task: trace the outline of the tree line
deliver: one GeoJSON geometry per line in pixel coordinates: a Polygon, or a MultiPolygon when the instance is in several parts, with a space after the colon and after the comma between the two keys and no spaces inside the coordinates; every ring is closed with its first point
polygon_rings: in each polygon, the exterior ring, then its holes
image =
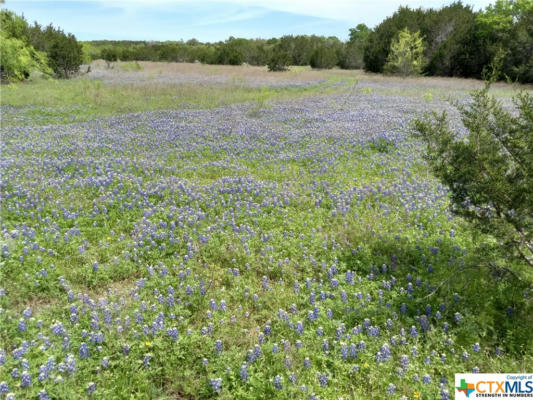
{"type": "Polygon", "coordinates": [[[439,9],[432,9],[401,7],[393,14],[372,29],[362,23],[349,30],[349,40],[344,42],[335,36],[301,35],[285,35],[280,38],[262,39],[249,39],[230,37],[226,40],[214,43],[203,43],[197,40],[156,42],[144,41],[94,41],[78,43],[73,35],[64,33],[51,25],[44,28],[37,24],[29,26],[25,20],[8,11],[2,11],[2,74],[9,70],[4,60],[8,60],[23,47],[27,50],[21,58],[33,62],[33,68],[46,62],[56,75],[66,78],[75,72],[83,60],[103,59],[110,63],[117,60],[133,61],[199,62],[207,64],[250,65],[266,66],[273,71],[285,70],[291,65],[309,65],[314,68],[364,69],[375,73],[420,74],[431,76],[447,76],[496,79],[529,83],[533,82],[533,0],[498,0],[481,11],[476,11],[459,1],[439,9]]]}
{"type": "Polygon", "coordinates": [[[83,61],[82,45],[76,39],[74,35],[65,33],[59,28],[49,25],[44,27],[35,22],[32,26],[22,17],[7,10],[0,10],[0,74],[3,81],[22,80],[28,78],[31,72],[37,70],[46,75],[53,75],[63,78],[68,78],[77,72],[83,61]]]}

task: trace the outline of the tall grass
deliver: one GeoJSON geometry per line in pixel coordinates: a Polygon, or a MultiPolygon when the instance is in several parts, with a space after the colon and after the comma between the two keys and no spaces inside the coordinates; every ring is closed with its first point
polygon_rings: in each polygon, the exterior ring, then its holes
{"type": "MultiPolygon", "coordinates": [[[[254,103],[264,108],[267,101],[329,93],[346,89],[353,84],[354,79],[331,76],[324,81],[306,86],[285,86],[272,88],[249,86],[235,80],[220,84],[201,84],[189,83],[167,84],[159,83],[108,85],[98,80],[81,79],[65,81],[51,80],[42,80],[21,84],[2,87],[2,106],[24,107],[22,114],[28,117],[41,117],[37,120],[33,119],[33,125],[38,121],[42,123],[90,119],[92,117],[146,111],[169,109],[209,109],[239,103],[254,103]]],[[[3,124],[10,124],[9,113],[5,113],[3,124]]],[[[22,110],[18,110],[19,117],[22,110]]]]}

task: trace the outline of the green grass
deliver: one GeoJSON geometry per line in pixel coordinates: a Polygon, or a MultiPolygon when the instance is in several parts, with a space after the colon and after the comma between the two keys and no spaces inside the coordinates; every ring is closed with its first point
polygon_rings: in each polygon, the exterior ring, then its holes
{"type": "MultiPolygon", "coordinates": [[[[444,375],[453,387],[453,374],[479,367],[482,372],[524,372],[531,366],[531,307],[521,295],[528,289],[523,282],[493,280],[486,270],[460,267],[468,264],[471,250],[482,240],[463,221],[448,218],[446,198],[408,213],[394,190],[406,179],[410,185],[423,184],[417,199],[435,191],[438,184],[427,172],[426,164],[412,154],[415,148],[409,140],[399,146],[380,139],[367,144],[346,144],[341,155],[335,149],[336,137],[307,136],[296,143],[280,142],[287,154],[295,154],[318,142],[321,154],[279,159],[252,149],[244,155],[203,143],[193,151],[183,152],[179,143],[153,150],[159,169],[142,169],[151,149],[131,144],[123,149],[108,150],[68,147],[80,132],[78,127],[72,135],[60,136],[53,130],[27,130],[41,142],[35,148],[13,136],[8,144],[18,159],[29,161],[20,167],[12,164],[9,173],[18,180],[5,182],[2,190],[12,195],[0,212],[8,233],[26,223],[37,231],[35,238],[6,239],[10,257],[0,260],[0,284],[9,294],[0,298],[0,348],[8,351],[6,366],[0,366],[0,382],[7,381],[20,399],[34,399],[42,386],[53,399],[87,398],[87,383],[97,383],[96,399],[235,399],[308,398],[313,391],[323,399],[385,399],[388,382],[397,383],[397,397],[440,399],[438,381],[444,375]],[[78,361],[78,371],[72,376],[62,373],[65,383],[37,382],[37,370],[51,355],[64,362],[63,338],[51,334],[50,323],[63,320],[72,338],[70,352],[77,357],[83,330],[91,331],[92,313],[100,315],[100,328],[106,335],[100,351],[91,345],[91,358],[78,361]],[[394,347],[395,363],[376,364],[375,354],[391,334],[384,329],[387,319],[394,319],[394,333],[416,324],[414,316],[429,304],[435,312],[442,303],[447,305],[447,322],[457,310],[465,317],[445,334],[436,318],[432,330],[404,345],[394,347]],[[185,263],[186,243],[153,238],[157,246],[139,246],[138,262],[131,258],[135,227],[145,219],[156,223],[175,221],[193,205],[211,217],[189,226],[187,217],[176,232],[190,236],[200,251],[185,263]],[[273,194],[282,198],[285,191],[295,194],[288,204],[249,213],[245,206],[249,199],[260,205],[265,194],[221,194],[213,204],[205,187],[239,175],[277,186],[273,194]],[[368,348],[358,359],[343,360],[334,336],[341,322],[350,330],[367,318],[383,330],[380,338],[355,333],[350,341],[366,340],[368,348]],[[63,276],[75,294],[81,293],[122,306],[113,317],[130,318],[132,328],[122,331],[104,326],[101,307],[91,310],[78,299],[68,302],[58,277],[63,276]],[[41,351],[41,340],[25,356],[31,364],[33,386],[24,390],[9,374],[21,364],[10,356],[23,340],[33,340],[42,332],[54,345],[41,351]],[[160,310],[167,315],[166,327],[178,326],[180,339],[173,343],[166,334],[136,338],[135,311],[145,303],[144,322],[149,326],[160,310]],[[197,235],[226,213],[236,226],[251,226],[257,234],[246,239],[248,250],[230,224],[212,233],[210,241],[201,247],[197,235]],[[348,215],[335,214],[331,196],[355,187],[371,189],[361,203],[354,202],[348,215]],[[274,334],[266,339],[261,360],[249,364],[250,381],[240,381],[239,369],[268,321],[274,334]],[[60,187],[36,187],[22,176],[41,176],[31,162],[46,160],[61,168],[47,170],[45,178],[62,178],[60,187]],[[319,302],[320,320],[307,324],[310,290],[305,288],[305,278],[313,278],[312,289],[336,294],[319,302]],[[346,313],[337,291],[332,289],[321,263],[338,265],[339,288],[350,293],[349,303],[357,312],[346,313]],[[279,309],[288,310],[294,303],[299,311],[291,319],[305,321],[307,331],[300,337],[276,316],[279,309]],[[101,176],[101,172],[114,173],[117,178],[104,188],[71,185],[80,177],[101,176]],[[152,194],[152,185],[176,178],[194,189],[192,195],[164,190],[152,194]],[[397,360],[415,344],[421,356],[412,357],[404,378],[397,377],[397,360]],[[81,216],[74,221],[63,216],[60,206],[89,211],[105,204],[108,212],[81,216]],[[183,301],[170,310],[159,304],[157,293],[166,294],[171,285],[183,301]],[[208,318],[209,299],[226,300],[229,312],[208,318]],[[39,207],[38,219],[25,215],[24,188],[38,198],[29,210],[39,207]],[[17,324],[26,306],[35,309],[27,331],[19,332],[17,324]],[[422,281],[410,299],[403,290],[408,273],[422,281]],[[397,259],[396,271],[367,279],[371,267],[390,266],[397,259]],[[322,350],[322,338],[314,333],[319,325],[327,332],[332,350],[326,357],[322,350]],[[186,295],[185,286],[197,287],[201,279],[211,284],[205,294],[186,295]],[[95,161],[83,167],[61,166],[61,157],[95,161]],[[104,196],[113,194],[112,198],[136,199],[133,208],[120,208],[121,199],[109,205],[104,196]],[[223,390],[218,396],[212,391],[208,378],[223,377],[223,390]],[[330,384],[322,389],[315,377],[317,372],[328,371],[330,384]],[[284,375],[285,390],[276,391],[271,380],[276,374],[284,375]],[[34,241],[55,254],[33,250],[25,257],[24,249],[34,241]],[[432,375],[432,385],[413,382],[414,374],[426,374],[432,375]],[[79,323],[69,323],[71,304],[80,306],[79,323]],[[138,300],[129,294],[140,278],[146,278],[146,288],[137,290],[138,300]],[[76,225],[82,234],[63,241],[63,233],[76,225]],[[360,291],[374,300],[361,303],[351,295],[360,291]],[[393,290],[383,290],[383,280],[399,279],[393,290]],[[347,270],[355,271],[354,286],[343,281],[347,270]],[[289,385],[288,372],[298,373],[298,385],[289,385]],[[215,339],[223,340],[223,354],[214,352],[215,339]],[[502,318],[509,303],[515,307],[515,315],[502,318]],[[409,314],[394,316],[404,301],[409,314]],[[101,368],[102,356],[110,356],[110,368],[101,368]],[[213,336],[199,331],[214,322],[213,336]],[[262,290],[262,276],[269,278],[270,290],[262,290]],[[314,362],[311,369],[301,367],[306,356],[314,362]],[[142,359],[151,354],[150,368],[143,368],[142,359]],[[477,354],[470,349],[478,341],[484,349],[477,354]],[[498,345],[507,351],[498,357],[492,351],[498,345]],[[123,344],[132,346],[129,356],[122,355],[123,344]],[[292,348],[285,351],[280,340],[290,340],[292,348]],[[239,268],[238,277],[227,273],[228,268],[239,268]],[[289,372],[284,364],[287,356],[294,365],[289,372]],[[293,282],[299,280],[300,293],[293,293],[293,282]],[[459,358],[464,350],[471,354],[467,362],[459,358]],[[380,291],[390,308],[377,301],[380,291]],[[315,206],[315,195],[323,196],[321,206],[315,206]],[[277,342],[281,351],[273,355],[272,344],[277,342]],[[423,362],[435,350],[432,365],[423,362]],[[309,385],[307,394],[298,389],[299,384],[309,385]],[[327,307],[333,311],[333,319],[325,317],[327,307]],[[116,161],[103,151],[116,151],[116,161]],[[145,218],[143,207],[155,211],[145,218]],[[441,353],[448,355],[447,363],[440,362],[441,353]],[[208,163],[224,161],[228,164],[203,166],[208,163]],[[168,274],[161,274],[161,263],[168,268],[168,274]],[[306,344],[296,351],[297,339],[306,344]],[[46,322],[41,329],[36,326],[38,319],[46,322]],[[440,248],[434,255],[428,249],[433,246],[440,248]],[[50,227],[60,234],[56,241],[50,227]],[[86,251],[78,251],[86,240],[86,251]],[[244,298],[245,286],[251,295],[244,298]],[[179,276],[188,268],[191,274],[179,276]],[[264,242],[261,233],[270,235],[264,242]]],[[[109,87],[94,81],[43,81],[2,88],[3,103],[16,106],[5,123],[19,125],[68,122],[135,111],[189,108],[211,108],[226,104],[249,103],[249,124],[266,116],[268,107],[276,101],[332,93],[352,94],[356,79],[334,71],[327,80],[309,87],[260,88],[244,87],[238,78],[228,85],[125,86],[109,87]]],[[[131,135],[158,135],[157,128],[139,124],[131,135]]],[[[301,128],[297,117],[289,123],[271,128],[289,131],[301,128]]],[[[437,101],[424,91],[418,93],[422,101],[437,101]]],[[[24,127],[6,128],[25,133],[24,127]]],[[[361,99],[372,98],[369,90],[361,99]]]]}
{"type": "Polygon", "coordinates": [[[115,86],[107,85],[97,80],[80,79],[70,80],[49,80],[39,79],[35,81],[2,86],[2,105],[16,107],[16,110],[4,110],[3,125],[66,123],[84,121],[98,117],[137,112],[160,110],[193,109],[210,109],[240,103],[251,103],[255,104],[252,114],[260,111],[271,101],[325,94],[347,90],[356,83],[355,78],[330,75],[324,82],[303,86],[290,86],[269,88],[265,86],[261,87],[247,86],[235,80],[225,84],[144,84],[140,85],[126,84],[115,86]]]}

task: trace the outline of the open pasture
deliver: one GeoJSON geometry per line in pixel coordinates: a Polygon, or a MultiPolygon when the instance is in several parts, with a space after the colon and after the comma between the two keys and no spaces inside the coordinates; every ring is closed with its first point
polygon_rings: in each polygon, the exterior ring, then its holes
{"type": "MultiPolygon", "coordinates": [[[[89,75],[70,82],[41,81],[2,88],[0,315],[0,399],[12,392],[17,399],[51,398],[56,399],[296,398],[301,399],[453,399],[455,372],[525,372],[532,364],[530,323],[515,316],[531,294],[525,289],[485,279],[478,270],[466,268],[473,243],[472,231],[448,211],[448,191],[428,173],[419,144],[410,137],[410,122],[425,111],[445,109],[456,117],[446,98],[465,100],[467,91],[483,84],[473,80],[385,78],[356,72],[296,70],[284,73],[266,73],[264,68],[140,63],[142,70],[96,64],[89,75]],[[491,291],[490,302],[476,294],[491,291]]],[[[501,83],[491,90],[505,101],[514,88],[501,83]]]]}

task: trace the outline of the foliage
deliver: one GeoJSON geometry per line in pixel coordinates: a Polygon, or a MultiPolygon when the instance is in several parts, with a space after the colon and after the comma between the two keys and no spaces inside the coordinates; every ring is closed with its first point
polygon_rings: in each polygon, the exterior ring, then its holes
{"type": "Polygon", "coordinates": [[[344,50],[339,59],[339,64],[341,68],[350,69],[358,69],[363,68],[364,64],[363,60],[364,54],[364,47],[370,33],[371,29],[364,24],[359,24],[354,28],[350,29],[349,39],[345,46],[344,50]]]}
{"type": "Polygon", "coordinates": [[[12,77],[23,79],[29,75],[29,71],[23,70],[29,67],[47,73],[53,72],[57,76],[67,78],[77,71],[83,60],[83,53],[81,45],[72,34],[66,34],[60,29],[50,25],[45,28],[36,23],[30,27],[24,18],[6,10],[0,10],[1,20],[2,38],[7,40],[2,49],[6,58],[2,58],[2,70],[11,69],[16,65],[26,65],[16,74],[10,73],[12,77]],[[15,48],[19,50],[13,52],[15,48]]]}
{"type": "Polygon", "coordinates": [[[525,92],[515,98],[518,116],[506,111],[500,103],[488,94],[489,86],[472,94],[472,104],[459,107],[463,123],[468,133],[462,138],[459,132],[450,128],[446,114],[435,115],[433,120],[416,122],[416,130],[427,146],[427,158],[436,176],[450,187],[454,212],[472,222],[477,229],[494,237],[494,247],[499,249],[499,255],[509,263],[519,260],[533,266],[533,137],[533,97],[525,92]]]}
{"type": "Polygon", "coordinates": [[[33,71],[37,71],[50,75],[51,71],[47,64],[47,59],[46,54],[38,51],[29,43],[28,34],[28,25],[24,19],[6,10],[0,12],[1,21],[0,44],[0,59],[1,79],[8,81],[23,80],[28,78],[33,71]]]}
{"type": "Polygon", "coordinates": [[[413,10],[407,7],[400,7],[392,16],[387,18],[378,25],[368,36],[364,50],[364,58],[365,70],[373,72],[382,72],[387,60],[390,50],[391,44],[395,36],[403,29],[408,28],[411,32],[421,31],[422,35],[427,38],[426,32],[420,27],[420,22],[423,18],[423,12],[421,9],[413,10]]]}
{"type": "Polygon", "coordinates": [[[230,39],[229,41],[225,43],[220,45],[217,49],[215,59],[215,63],[219,64],[234,65],[241,65],[244,61],[244,57],[242,53],[238,48],[238,46],[235,46],[230,39]]]}
{"type": "Polygon", "coordinates": [[[384,70],[386,73],[397,74],[405,76],[410,75],[418,75],[422,70],[425,61],[423,52],[424,50],[423,40],[419,32],[412,33],[406,28],[398,33],[397,37],[392,41],[390,50],[384,70]]]}
{"type": "Polygon", "coordinates": [[[496,78],[522,82],[533,82],[533,2],[525,0],[498,0],[493,4],[489,5],[484,12],[477,15],[477,34],[485,49],[488,61],[484,68],[484,72],[492,75],[496,78]]]}
{"type": "Polygon", "coordinates": [[[484,11],[474,12],[471,7],[457,2],[438,10],[430,9],[411,9],[407,7],[400,7],[394,14],[383,21],[368,35],[364,49],[364,59],[365,69],[372,72],[383,72],[390,50],[390,45],[397,33],[406,28],[413,32],[420,31],[426,45],[424,54],[428,62],[422,72],[428,75],[456,76],[480,78],[488,74],[493,75],[500,79],[507,79],[524,83],[533,81],[533,13],[533,3],[528,0],[498,0],[495,4],[487,7],[484,11]]]}
{"type": "Polygon", "coordinates": [[[46,63],[46,55],[37,51],[31,46],[25,45],[23,41],[12,37],[7,37],[2,33],[0,36],[0,44],[1,76],[2,80],[10,81],[27,79],[30,75],[32,71],[39,71],[45,73],[52,73],[46,63]]]}
{"type": "Polygon", "coordinates": [[[86,42],[92,59],[102,59],[101,51],[106,48],[113,48],[117,49],[119,59],[123,61],[159,61],[192,62],[198,61],[208,64],[222,64],[237,65],[241,63],[252,65],[268,65],[275,51],[281,50],[287,53],[291,59],[287,65],[309,65],[312,53],[318,47],[324,45],[333,49],[338,59],[344,59],[345,45],[337,38],[312,35],[287,35],[280,38],[262,39],[249,39],[230,37],[225,42],[211,43],[202,43],[195,39],[185,41],[150,42],[140,41],[96,41],[86,42]]]}
{"type": "Polygon", "coordinates": [[[73,74],[79,71],[79,67],[82,63],[83,59],[83,54],[81,45],[72,34],[64,35],[66,34],[57,34],[55,37],[49,49],[48,53],[51,67],[58,76],[64,78],[68,78],[73,74]]]}
{"type": "Polygon", "coordinates": [[[118,51],[117,49],[113,47],[108,47],[110,48],[103,48],[100,54],[103,60],[105,60],[108,68],[110,67],[112,62],[116,62],[118,59],[118,51]]]}
{"type": "Polygon", "coordinates": [[[290,55],[279,47],[276,47],[273,51],[267,65],[269,71],[283,71],[287,70],[290,63],[291,59],[290,55]]]}
{"type": "Polygon", "coordinates": [[[316,48],[313,52],[310,59],[310,65],[312,68],[325,69],[331,69],[336,65],[338,60],[336,52],[333,48],[323,45],[316,48]]]}

